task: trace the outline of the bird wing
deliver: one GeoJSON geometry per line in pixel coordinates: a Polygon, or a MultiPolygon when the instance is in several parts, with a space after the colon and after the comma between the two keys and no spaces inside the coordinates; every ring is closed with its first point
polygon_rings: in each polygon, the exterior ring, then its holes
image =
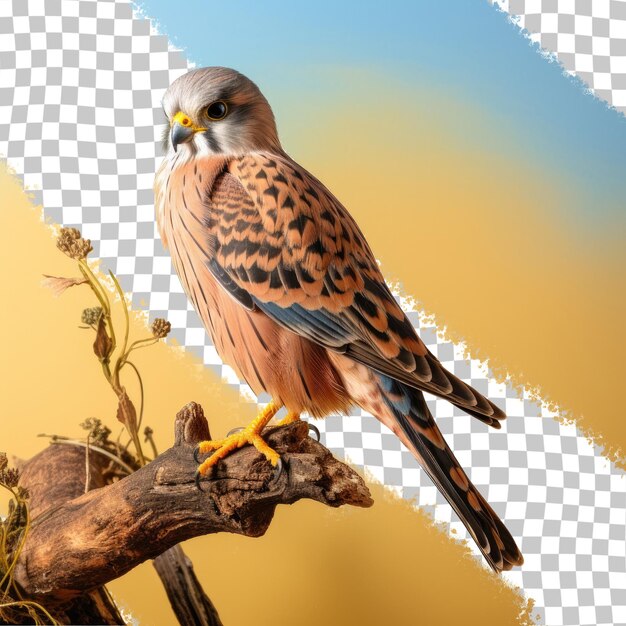
{"type": "Polygon", "coordinates": [[[373,254],[354,220],[337,199],[315,178],[285,155],[258,153],[233,159],[211,188],[208,220],[210,256],[209,268],[219,283],[246,308],[258,308],[282,326],[331,350],[338,351],[396,380],[445,398],[482,421],[497,427],[505,415],[499,408],[445,369],[419,338],[386,284],[373,254]]]}

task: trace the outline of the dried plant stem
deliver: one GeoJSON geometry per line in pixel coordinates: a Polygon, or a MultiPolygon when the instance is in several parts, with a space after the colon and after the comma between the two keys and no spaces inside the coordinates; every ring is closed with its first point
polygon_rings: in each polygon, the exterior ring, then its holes
{"type": "MultiPolygon", "coordinates": [[[[19,544],[12,554],[12,560],[0,582],[0,589],[1,591],[3,586],[7,581],[7,589],[12,585],[13,579],[13,571],[25,543],[27,534],[30,529],[30,518],[28,506],[23,500],[21,503],[24,508],[25,516],[26,518],[19,544]]],[[[17,495],[12,492],[18,503],[14,511],[19,511],[19,500],[17,495]]]]}
{"type": "Polygon", "coordinates": [[[154,440],[151,435],[148,439],[148,440],[150,444],[155,458],[158,456],[158,452],[156,446],[154,442],[154,440]]]}
{"type": "MultiPolygon", "coordinates": [[[[127,403],[129,401],[125,391],[120,382],[120,371],[127,362],[127,358],[130,352],[138,342],[136,342],[127,350],[130,328],[130,323],[127,299],[114,273],[109,272],[116,291],[119,296],[124,314],[124,331],[122,347],[111,371],[110,355],[116,348],[116,338],[111,313],[111,305],[109,297],[101,282],[92,271],[85,258],[78,261],[81,271],[87,280],[103,309],[103,316],[111,341],[111,349],[109,353],[101,358],[102,367],[106,378],[121,403],[124,398],[127,403]]],[[[145,465],[147,461],[142,448],[138,430],[138,424],[134,423],[130,419],[125,422],[141,465],[145,465]]],[[[154,342],[153,337],[141,342],[154,342]]],[[[143,383],[139,382],[142,389],[142,407],[143,405],[143,383]]]]}
{"type": "MultiPolygon", "coordinates": [[[[124,293],[115,275],[111,272],[109,272],[121,301],[125,319],[124,337],[120,355],[116,361],[113,373],[112,387],[119,397],[122,388],[120,382],[120,371],[127,362],[126,360],[131,349],[127,350],[129,334],[130,324],[128,309],[128,303],[124,293]]],[[[146,464],[146,458],[143,452],[139,435],[140,420],[137,424],[126,423],[141,464],[142,466],[146,464]]],[[[139,377],[142,397],[141,401],[140,416],[142,415],[143,409],[143,385],[136,367],[132,366],[139,377]]]]}
{"type": "Polygon", "coordinates": [[[125,361],[125,364],[129,365],[133,369],[136,374],[138,380],[140,391],[140,406],[138,422],[137,427],[138,431],[141,426],[143,418],[144,408],[144,387],[142,378],[139,372],[137,367],[133,363],[129,361],[125,361]]]}
{"type": "MultiPolygon", "coordinates": [[[[11,519],[13,512],[11,511],[4,524],[0,525],[1,536],[0,549],[0,557],[2,557],[4,569],[8,569],[9,565],[7,558],[7,547],[6,543],[7,537],[7,530],[10,526],[11,519]]],[[[6,489],[15,497],[13,490],[0,483],[0,486],[6,489]]]]}
{"type": "MultiPolygon", "coordinates": [[[[11,510],[7,519],[3,526],[2,543],[0,547],[6,568],[5,572],[0,582],[0,591],[3,591],[3,586],[7,581],[7,589],[4,590],[5,594],[11,583],[11,574],[16,562],[16,553],[19,557],[19,552],[23,543],[14,551],[14,557],[11,563],[7,560],[8,552],[8,548],[7,544],[8,534],[7,529],[11,528],[14,516],[19,514],[20,498],[18,494],[10,487],[0,482],[0,485],[8,491],[16,502],[16,506],[11,510]]],[[[27,522],[26,527],[29,527],[28,508],[25,506],[27,517],[27,522]]]]}
{"type": "MultiPolygon", "coordinates": [[[[116,455],[98,446],[90,445],[90,450],[101,454],[109,458],[130,474],[135,470],[125,463],[116,455]]],[[[66,439],[62,439],[55,435],[39,435],[42,436],[51,437],[52,439],[51,444],[58,444],[71,445],[81,447],[87,447],[86,443],[78,440],[66,439]]]]}
{"type": "Polygon", "coordinates": [[[46,617],[48,624],[55,625],[59,624],[43,606],[35,602],[27,600],[20,600],[16,601],[13,601],[0,604],[0,610],[4,608],[26,608],[30,616],[34,619],[36,624],[41,624],[37,618],[36,612],[39,611],[46,617]]]}
{"type": "MultiPolygon", "coordinates": [[[[118,400],[116,417],[123,425],[130,437],[125,446],[118,442],[115,448],[103,449],[90,443],[95,441],[105,446],[110,429],[102,438],[102,431],[97,431],[98,425],[84,426],[89,432],[86,442],[64,438],[54,438],[53,442],[86,448],[85,467],[90,467],[92,451],[109,458],[123,468],[125,473],[131,474],[139,467],[144,466],[151,460],[144,455],[140,433],[144,415],[145,401],[143,380],[138,367],[128,359],[133,351],[153,345],[168,335],[172,326],[166,319],[156,318],[151,325],[152,336],[130,342],[130,325],[129,302],[116,276],[109,270],[109,275],[123,310],[124,320],[123,333],[118,326],[120,344],[118,348],[113,315],[114,307],[117,307],[117,298],[112,297],[110,284],[90,265],[87,257],[93,249],[90,240],[83,239],[78,229],[62,228],[56,245],[64,254],[77,261],[82,279],[48,279],[49,286],[60,292],[70,286],[87,283],[101,306],[83,309],[81,321],[95,332],[93,350],[101,365],[104,376],[118,400]],[[138,382],[140,395],[138,412],[126,389],[121,373],[127,363],[134,372],[138,382]],[[128,460],[131,467],[121,459],[128,460]],[[133,452],[129,451],[132,443],[133,452]]],[[[151,429],[145,428],[145,444],[149,444],[155,458],[158,454],[151,429]]],[[[84,490],[88,491],[92,483],[87,472],[84,490]]],[[[106,472],[122,473],[109,467],[106,472]]],[[[168,581],[162,576],[167,588],[168,581]]]]}
{"type": "Polygon", "coordinates": [[[125,359],[127,355],[127,349],[129,334],[130,323],[129,321],[128,304],[124,293],[115,275],[110,271],[109,273],[114,283],[117,292],[120,298],[125,318],[124,338],[121,351],[121,357],[117,360],[114,371],[114,378],[115,384],[118,388],[120,386],[119,379],[119,373],[124,364],[125,359]]]}
{"type": "MultiPolygon", "coordinates": [[[[159,339],[151,337],[146,339],[134,341],[131,345],[126,354],[127,357],[133,351],[141,348],[148,347],[157,343],[159,339]]],[[[125,359],[123,363],[127,362],[125,359]]]]}
{"type": "Polygon", "coordinates": [[[87,283],[101,306],[84,310],[81,319],[90,327],[96,331],[96,338],[93,345],[94,351],[100,362],[106,379],[118,399],[118,408],[117,417],[127,428],[141,466],[145,465],[147,460],[143,452],[139,432],[143,417],[144,397],[143,382],[136,366],[130,363],[139,381],[141,396],[141,403],[138,420],[134,405],[120,379],[121,370],[129,362],[128,357],[133,350],[152,345],[169,333],[171,326],[166,320],[156,319],[152,326],[152,337],[135,341],[129,346],[130,325],[129,304],[125,294],[114,272],[108,271],[115,291],[119,297],[124,316],[124,327],[122,344],[118,350],[116,335],[112,315],[112,302],[109,289],[92,269],[87,258],[92,249],[90,240],[83,239],[78,229],[62,228],[57,241],[57,246],[64,254],[77,261],[83,279],[54,279],[62,281],[64,286],[87,283]]]}
{"type": "Polygon", "coordinates": [[[15,489],[1,481],[0,485],[11,494],[13,503],[8,516],[0,527],[1,535],[0,552],[4,573],[0,582],[0,595],[5,601],[0,603],[0,620],[7,624],[12,618],[12,613],[6,614],[6,609],[22,609],[35,624],[50,624],[57,625],[58,623],[46,609],[35,601],[25,600],[20,592],[20,587],[14,583],[14,571],[21,555],[31,527],[31,522],[28,504],[26,500],[28,494],[19,488],[15,489]],[[7,540],[11,534],[20,533],[17,546],[12,550],[10,562],[8,556],[9,547],[7,540]],[[15,524],[16,528],[11,532],[9,531],[15,524]],[[45,622],[40,618],[44,616],[45,622]]]}
{"type": "Polygon", "coordinates": [[[146,427],[144,430],[145,442],[149,443],[152,449],[155,460],[158,455],[158,451],[153,437],[153,431],[150,427],[146,427]]]}
{"type": "Polygon", "coordinates": [[[90,488],[90,446],[90,434],[87,435],[85,458],[85,487],[84,492],[87,493],[90,488]]]}
{"type": "Polygon", "coordinates": [[[111,318],[111,308],[108,296],[97,277],[94,274],[85,259],[81,259],[78,263],[81,271],[88,281],[91,288],[103,308],[103,312],[113,345],[113,349],[115,349],[116,343],[115,333],[111,318]]]}
{"type": "Polygon", "coordinates": [[[130,428],[129,430],[139,457],[139,461],[141,466],[146,465],[148,461],[143,452],[138,432],[136,429],[130,428]]]}

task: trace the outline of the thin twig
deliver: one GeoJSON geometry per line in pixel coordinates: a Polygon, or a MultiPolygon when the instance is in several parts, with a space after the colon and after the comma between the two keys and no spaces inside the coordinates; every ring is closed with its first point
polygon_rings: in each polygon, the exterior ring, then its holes
{"type": "Polygon", "coordinates": [[[124,293],[116,277],[110,270],[109,273],[114,283],[115,288],[120,298],[125,318],[125,323],[124,338],[121,351],[121,355],[118,359],[115,368],[114,373],[116,385],[119,386],[119,373],[124,363],[124,361],[127,355],[127,349],[130,325],[128,309],[128,304],[124,293]]]}
{"type": "Polygon", "coordinates": [[[100,302],[104,310],[105,318],[111,334],[112,350],[114,350],[116,346],[116,340],[115,333],[111,317],[111,307],[107,292],[104,289],[100,282],[91,269],[85,259],[79,261],[79,267],[80,269],[88,280],[92,290],[100,302]]]}
{"type": "Polygon", "coordinates": [[[24,606],[32,608],[30,609],[41,611],[46,617],[49,621],[50,624],[55,625],[59,624],[44,607],[37,603],[32,601],[24,600],[19,600],[0,604],[0,609],[4,608],[15,607],[22,607],[24,606]]]}
{"type": "Polygon", "coordinates": [[[158,457],[158,452],[154,441],[152,428],[146,427],[145,432],[144,430],[145,439],[150,445],[152,449],[154,458],[158,457]]]}
{"type": "MultiPolygon", "coordinates": [[[[26,520],[18,546],[13,552],[13,557],[11,562],[0,583],[0,589],[5,582],[8,581],[7,589],[11,587],[13,578],[12,573],[16,565],[25,543],[27,534],[30,527],[30,518],[28,506],[25,502],[22,501],[22,505],[24,509],[26,520]]],[[[16,508],[17,511],[21,503],[18,502],[16,508]]]]}
{"type": "Polygon", "coordinates": [[[129,361],[125,361],[126,364],[130,365],[135,372],[137,376],[139,384],[140,390],[140,406],[139,417],[137,425],[138,431],[141,426],[143,418],[144,408],[144,390],[143,381],[141,376],[137,368],[133,363],[129,361]]]}
{"type": "MultiPolygon", "coordinates": [[[[160,339],[151,337],[141,340],[137,340],[132,343],[127,351],[126,356],[130,355],[131,352],[142,348],[148,347],[157,343],[160,339]]],[[[123,364],[127,362],[125,359],[123,364]]]]}
{"type": "MultiPolygon", "coordinates": [[[[135,470],[121,460],[119,457],[100,447],[91,445],[91,450],[99,453],[111,459],[123,468],[130,474],[134,472],[135,470]]],[[[86,447],[86,443],[76,440],[67,439],[59,440],[52,439],[51,444],[61,444],[78,446],[82,447],[86,447]]],[[[49,435],[41,435],[39,436],[54,437],[49,435]]]]}
{"type": "Polygon", "coordinates": [[[90,474],[91,476],[90,467],[90,460],[89,456],[90,448],[90,432],[87,436],[86,446],[85,461],[85,484],[84,493],[88,492],[90,488],[90,474]]]}

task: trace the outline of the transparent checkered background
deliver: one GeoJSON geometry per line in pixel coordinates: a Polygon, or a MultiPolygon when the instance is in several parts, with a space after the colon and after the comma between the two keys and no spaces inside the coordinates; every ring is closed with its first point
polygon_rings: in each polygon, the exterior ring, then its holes
{"type": "Polygon", "coordinates": [[[554,55],[563,66],[566,72],[582,79],[596,96],[604,100],[622,112],[626,114],[626,0],[491,0],[495,4],[511,14],[512,18],[527,34],[532,41],[539,44],[547,56],[554,55]]]}
{"type": "MultiPolygon", "coordinates": [[[[0,0],[0,150],[54,222],[77,227],[94,242],[94,254],[119,276],[125,289],[133,293],[133,304],[172,321],[177,341],[203,357],[205,363],[248,396],[251,392],[222,364],[190,306],[157,235],[154,222],[152,184],[160,153],[159,129],[164,120],[159,102],[166,87],[189,66],[185,58],[141,16],[134,16],[128,0],[0,0]]],[[[571,425],[560,424],[548,409],[519,394],[509,385],[495,383],[482,363],[464,359],[461,348],[441,339],[408,299],[401,301],[425,342],[446,367],[503,406],[510,417],[502,431],[491,431],[444,401],[430,399],[430,407],[463,466],[518,540],[526,560],[524,567],[505,576],[534,600],[539,622],[550,626],[584,624],[626,624],[626,477],[571,425]]],[[[318,422],[326,445],[365,468],[379,480],[432,512],[435,520],[449,522],[457,538],[467,538],[466,530],[399,441],[375,419],[356,410],[352,416],[318,422]]],[[[609,39],[614,32],[623,38],[623,2],[597,2],[610,26],[591,18],[592,31],[609,35],[591,35],[594,64],[597,36],[609,42],[598,47],[599,58],[609,58],[612,91],[607,91],[604,70],[585,77],[601,96],[619,106],[626,105],[621,90],[621,59],[607,54],[624,52],[624,39],[609,39]]],[[[587,24],[589,2],[511,2],[511,10],[526,14],[527,27],[538,28],[557,10],[582,11],[583,20],[573,19],[574,29],[587,24]]],[[[556,28],[567,23],[566,35],[573,21],[557,19],[556,28]]],[[[561,55],[566,65],[571,59],[569,47],[561,55]]],[[[561,32],[549,41],[560,46],[561,32]]],[[[580,56],[574,53],[575,68],[580,56]]]]}

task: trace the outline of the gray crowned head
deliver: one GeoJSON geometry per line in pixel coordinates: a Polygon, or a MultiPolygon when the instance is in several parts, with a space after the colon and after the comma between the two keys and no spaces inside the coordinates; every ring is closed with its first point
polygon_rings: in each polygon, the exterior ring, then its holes
{"type": "Polygon", "coordinates": [[[274,116],[269,104],[255,83],[235,70],[221,67],[206,67],[192,70],[175,80],[165,93],[162,105],[170,123],[164,142],[170,155],[177,151],[186,150],[189,154],[210,155],[241,155],[249,152],[280,149],[274,116]]]}

